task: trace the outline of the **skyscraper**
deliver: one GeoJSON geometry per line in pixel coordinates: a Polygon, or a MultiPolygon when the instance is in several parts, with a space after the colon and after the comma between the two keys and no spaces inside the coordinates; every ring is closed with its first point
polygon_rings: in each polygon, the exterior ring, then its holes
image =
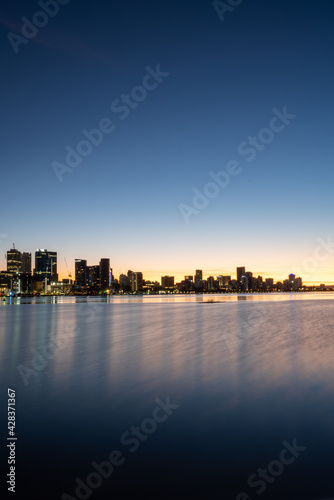
{"type": "Polygon", "coordinates": [[[106,258],[102,258],[100,261],[100,286],[102,290],[107,290],[110,286],[110,259],[106,258]]]}
{"type": "Polygon", "coordinates": [[[75,278],[76,286],[82,288],[86,287],[86,277],[87,261],[85,260],[79,259],[75,259],[75,278]]]}
{"type": "Polygon", "coordinates": [[[22,273],[29,274],[31,274],[31,253],[23,252],[22,257],[22,270],[21,268],[22,273]]]}
{"type": "Polygon", "coordinates": [[[56,282],[58,281],[57,264],[57,252],[54,252],[50,251],[48,253],[50,261],[51,277],[51,281],[56,282]]]}
{"type": "Polygon", "coordinates": [[[57,252],[50,251],[49,253],[46,249],[38,249],[35,253],[35,265],[34,274],[36,281],[42,282],[46,279],[48,284],[58,281],[57,266],[57,252]]]}
{"type": "Polygon", "coordinates": [[[130,279],[131,291],[134,292],[140,291],[142,289],[143,275],[141,272],[132,272],[130,276],[130,279]]]}
{"type": "Polygon", "coordinates": [[[86,269],[86,286],[90,288],[93,288],[97,292],[100,288],[100,267],[99,265],[96,265],[92,266],[87,266],[86,269]]]}
{"type": "Polygon", "coordinates": [[[14,248],[8,251],[7,252],[7,272],[13,273],[20,273],[22,268],[22,256],[21,252],[14,248]]]}
{"type": "Polygon", "coordinates": [[[203,274],[202,270],[196,270],[195,273],[195,288],[202,288],[203,282],[202,284],[203,278],[203,274]]]}
{"type": "Polygon", "coordinates": [[[241,281],[241,279],[244,275],[245,277],[245,267],[237,267],[236,272],[237,280],[239,284],[241,281]]]}

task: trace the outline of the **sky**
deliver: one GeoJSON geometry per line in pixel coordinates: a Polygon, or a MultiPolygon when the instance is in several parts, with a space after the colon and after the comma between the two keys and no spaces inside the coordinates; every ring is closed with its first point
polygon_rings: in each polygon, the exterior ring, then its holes
{"type": "Polygon", "coordinates": [[[110,2],[49,1],[1,2],[1,57],[3,69],[1,84],[1,182],[2,218],[0,226],[0,269],[5,269],[4,253],[15,243],[17,249],[34,253],[40,247],[58,252],[58,268],[61,279],[67,277],[65,258],[73,275],[75,258],[87,259],[90,266],[109,256],[115,277],[129,269],[143,272],[146,279],[159,279],[164,274],[174,275],[177,280],[202,268],[205,276],[222,274],[235,276],[235,267],[244,266],[255,274],[282,280],[292,271],[309,283],[334,284],[333,172],[333,136],[334,72],[332,58],[334,50],[333,3],[304,0],[249,0],[214,3],[202,0],[177,0],[110,2]]]}

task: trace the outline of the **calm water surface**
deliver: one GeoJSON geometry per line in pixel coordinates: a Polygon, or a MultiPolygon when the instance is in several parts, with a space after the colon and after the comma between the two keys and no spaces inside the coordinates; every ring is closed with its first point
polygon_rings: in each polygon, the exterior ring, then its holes
{"type": "MultiPolygon", "coordinates": [[[[333,334],[334,293],[313,294],[219,295],[168,297],[115,297],[109,301],[97,298],[45,298],[8,300],[0,309],[0,338],[2,398],[6,402],[7,387],[15,388],[17,401],[17,498],[58,499],[90,498],[209,499],[317,500],[334,498],[333,470],[334,448],[334,349],[333,334]],[[95,479],[101,486],[76,491],[76,477],[84,481],[95,470],[91,462],[102,463],[117,448],[125,461],[113,470],[109,478],[95,479]],[[277,461],[286,443],[292,446],[294,439],[301,450],[294,456],[288,451],[284,456],[295,461],[281,466],[277,461]],[[173,405],[171,410],[163,410],[161,403],[168,401],[173,405]],[[265,478],[259,477],[258,468],[268,470],[265,478]],[[133,437],[132,432],[138,425],[140,434],[133,437]],[[158,424],[151,416],[158,416],[158,424]]],[[[6,429],[6,415],[2,414],[1,426],[6,429]]]]}

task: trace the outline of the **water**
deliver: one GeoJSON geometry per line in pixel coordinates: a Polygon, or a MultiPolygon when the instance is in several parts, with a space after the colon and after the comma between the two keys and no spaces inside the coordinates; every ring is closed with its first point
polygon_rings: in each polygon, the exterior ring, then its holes
{"type": "MultiPolygon", "coordinates": [[[[52,499],[99,498],[198,499],[253,499],[316,500],[334,498],[332,471],[334,444],[333,364],[334,354],[333,329],[334,294],[313,294],[224,295],[167,297],[118,297],[110,299],[63,297],[59,298],[15,299],[0,308],[0,337],[2,400],[6,401],[7,386],[15,389],[17,401],[17,498],[52,499]],[[112,450],[117,450],[113,471],[105,465],[104,474],[110,478],[101,478],[92,464],[107,461],[112,450]],[[295,442],[301,450],[282,452],[295,442]],[[259,477],[258,468],[268,469],[265,478],[259,477]],[[83,481],[76,493],[77,477],[83,481]],[[283,456],[289,463],[276,462],[283,456]],[[140,434],[132,435],[138,425],[140,434]],[[90,488],[85,487],[89,475],[90,488]]],[[[6,429],[6,415],[2,414],[1,426],[6,429]]]]}

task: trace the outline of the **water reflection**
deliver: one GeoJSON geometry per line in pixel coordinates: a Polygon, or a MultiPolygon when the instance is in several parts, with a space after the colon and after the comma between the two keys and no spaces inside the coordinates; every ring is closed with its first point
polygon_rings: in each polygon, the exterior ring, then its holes
{"type": "MultiPolygon", "coordinates": [[[[223,498],[226,492],[234,499],[250,473],[276,456],[283,440],[298,436],[318,463],[312,465],[312,481],[321,474],[332,463],[323,452],[324,443],[333,443],[334,345],[332,331],[334,306],[333,295],[313,294],[152,297],[130,297],[93,298],[77,297],[14,299],[0,311],[0,376],[6,385],[15,387],[19,395],[21,440],[25,439],[27,460],[33,446],[39,446],[40,457],[49,450],[60,449],[61,460],[71,472],[70,482],[94,460],[103,460],[105,454],[119,445],[119,436],[130,426],[151,415],[155,399],[169,396],[181,405],[178,415],[152,438],[149,445],[138,453],[137,468],[144,459],[152,469],[159,458],[164,473],[183,481],[197,476],[207,488],[213,476],[221,487],[221,496],[204,495],[198,498],[223,498]],[[20,372],[19,366],[26,366],[26,380],[20,372]],[[217,302],[206,304],[213,297],[217,302]],[[40,438],[42,428],[45,441],[40,438]]],[[[286,498],[291,494],[283,477],[274,486],[283,490],[270,490],[266,499],[286,498]]],[[[308,498],[303,461],[293,469],[300,472],[302,478],[297,484],[301,499],[308,498]]],[[[57,460],[47,472],[57,484],[57,460]]],[[[131,482],[135,473],[129,464],[127,480],[131,482]]]]}
{"type": "Polygon", "coordinates": [[[210,304],[213,303],[243,301],[256,301],[265,302],[278,301],[313,300],[334,300],[334,292],[301,292],[299,293],[274,293],[258,294],[254,293],[240,294],[235,293],[227,294],[203,294],[139,295],[120,295],[98,296],[49,296],[27,297],[4,297],[2,301],[2,305],[25,305],[29,304],[33,305],[44,304],[64,304],[93,303],[95,302],[113,304],[123,304],[127,303],[131,304],[170,303],[206,303],[210,304]]]}

